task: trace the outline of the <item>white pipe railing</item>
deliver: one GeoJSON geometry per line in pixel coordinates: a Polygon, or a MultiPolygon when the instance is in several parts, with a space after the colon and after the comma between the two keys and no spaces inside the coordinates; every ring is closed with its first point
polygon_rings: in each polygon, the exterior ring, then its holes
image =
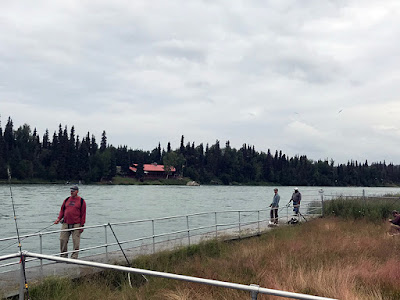
{"type": "MultiPolygon", "coordinates": [[[[119,244],[131,244],[141,242],[141,244],[134,247],[152,246],[152,252],[155,253],[156,249],[156,245],[167,241],[178,240],[187,240],[189,245],[191,242],[191,238],[207,234],[213,234],[216,238],[221,231],[234,230],[231,234],[237,234],[240,239],[244,227],[257,224],[256,228],[252,228],[256,234],[260,234],[260,224],[269,221],[269,209],[262,210],[232,210],[212,212],[205,212],[167,217],[120,222],[88,226],[81,228],[86,231],[95,230],[100,228],[104,228],[104,244],[90,245],[88,247],[78,250],[78,253],[92,251],[96,249],[104,248],[105,252],[90,253],[92,255],[105,254],[107,260],[112,247],[116,247],[118,242],[109,242],[107,236],[107,226],[125,226],[151,223],[147,231],[151,234],[131,239],[121,240],[119,244]],[[155,229],[159,222],[169,221],[173,222],[182,218],[182,227],[178,230],[174,230],[175,226],[171,226],[170,231],[157,233],[155,229]],[[199,224],[200,220],[190,227],[190,221],[199,216],[210,218],[202,221],[208,225],[199,224]],[[264,218],[260,219],[260,213],[263,213],[264,218]],[[150,243],[144,243],[148,239],[150,243]],[[214,220],[214,223],[207,221],[214,220]],[[234,215],[236,215],[236,222],[234,215]]],[[[21,240],[34,237],[39,237],[39,252],[43,255],[43,237],[49,235],[67,231],[78,230],[76,229],[55,230],[24,235],[19,236],[21,240]]],[[[302,208],[306,207],[307,213],[314,209],[313,205],[315,201],[308,202],[304,201],[302,204],[302,208]]],[[[17,241],[17,237],[0,238],[0,250],[3,249],[1,242],[8,241],[17,241]]],[[[289,220],[289,208],[286,208],[286,217],[283,213],[278,217],[282,222],[284,219],[289,220]]],[[[0,265],[0,269],[6,267],[18,264],[16,263],[0,265]]],[[[56,247],[53,242],[49,247],[56,247]]],[[[75,251],[69,251],[64,254],[72,253],[75,251]]],[[[142,231],[133,229],[132,232],[142,231]]],[[[321,207],[314,207],[319,210],[321,207]]],[[[281,212],[285,208],[281,207],[281,212]]],[[[52,252],[51,254],[61,254],[52,252]]],[[[164,225],[159,228],[164,228],[164,225]]]]}
{"type": "Polygon", "coordinates": [[[5,260],[7,260],[13,258],[18,257],[22,254],[18,253],[12,253],[14,254],[4,255],[5,256],[0,256],[0,261],[5,260]]]}
{"type": "MultiPolygon", "coordinates": [[[[87,261],[57,257],[53,256],[34,253],[23,251],[22,255],[26,257],[31,257],[53,261],[63,263],[73,264],[112,270],[151,276],[184,281],[215,286],[220,287],[240,290],[250,292],[252,299],[257,299],[257,294],[265,294],[289,298],[295,299],[312,300],[338,300],[336,299],[310,295],[265,288],[260,287],[257,285],[246,285],[234,283],[196,277],[169,273],[135,268],[107,264],[87,261]]],[[[18,252],[15,256],[21,256],[18,252]]]]}

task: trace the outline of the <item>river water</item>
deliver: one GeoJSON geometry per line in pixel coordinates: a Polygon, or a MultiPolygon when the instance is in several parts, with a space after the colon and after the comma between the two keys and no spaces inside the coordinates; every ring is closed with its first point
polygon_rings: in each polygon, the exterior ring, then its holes
{"type": "MultiPolygon", "coordinates": [[[[181,186],[171,186],[103,185],[81,185],[79,195],[87,201],[87,217],[86,226],[129,221],[198,213],[231,210],[253,210],[266,209],[271,202],[273,194],[273,187],[257,186],[201,186],[197,187],[181,186]]],[[[20,235],[33,233],[51,225],[57,217],[63,200],[70,194],[69,185],[11,185],[0,185],[0,238],[16,236],[16,228],[13,216],[12,199],[14,200],[18,226],[20,235]]],[[[323,189],[325,195],[351,195],[361,196],[364,190],[366,195],[379,195],[400,193],[400,188],[379,187],[298,187],[305,200],[320,200],[319,190],[323,189]]],[[[281,206],[285,205],[289,200],[293,191],[293,187],[279,187],[279,193],[281,197],[281,206]]],[[[14,252],[18,250],[13,247],[0,251],[0,256],[14,252]]],[[[61,225],[53,225],[49,230],[58,230],[61,225]]],[[[4,241],[0,246],[0,250],[8,244],[4,241]]],[[[54,243],[54,248],[58,248],[58,241],[54,243]]]]}

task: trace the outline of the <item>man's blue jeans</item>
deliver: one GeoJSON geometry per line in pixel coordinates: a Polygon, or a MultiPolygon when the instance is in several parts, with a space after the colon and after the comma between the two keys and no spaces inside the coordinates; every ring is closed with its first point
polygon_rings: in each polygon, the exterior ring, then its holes
{"type": "Polygon", "coordinates": [[[295,203],[297,202],[293,202],[293,208],[294,206],[293,210],[295,214],[298,214],[299,212],[300,203],[299,202],[295,203]]]}

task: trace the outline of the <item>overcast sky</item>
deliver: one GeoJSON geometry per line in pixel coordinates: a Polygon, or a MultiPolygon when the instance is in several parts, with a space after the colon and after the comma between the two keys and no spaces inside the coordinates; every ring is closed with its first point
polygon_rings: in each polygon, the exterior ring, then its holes
{"type": "Polygon", "coordinates": [[[181,135],[189,142],[214,144],[217,139],[223,148],[227,140],[238,150],[244,142],[255,146],[256,151],[279,150],[290,156],[306,154],[310,159],[333,159],[336,163],[346,163],[349,159],[372,162],[383,161],[400,164],[400,42],[400,1],[338,0],[291,1],[287,0],[254,1],[216,0],[191,1],[113,0],[23,1],[1,0],[0,5],[0,113],[3,130],[9,116],[14,120],[14,130],[26,122],[42,136],[47,128],[52,136],[60,123],[70,129],[73,124],[81,139],[89,131],[100,142],[102,130],[106,131],[109,143],[115,146],[126,145],[133,149],[153,150],[160,143],[164,149],[170,141],[173,149],[179,147],[181,135]]]}

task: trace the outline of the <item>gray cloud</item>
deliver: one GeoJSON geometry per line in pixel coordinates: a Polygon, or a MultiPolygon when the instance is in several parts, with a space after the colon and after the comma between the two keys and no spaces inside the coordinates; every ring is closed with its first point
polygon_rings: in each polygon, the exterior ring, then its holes
{"type": "Polygon", "coordinates": [[[132,148],[151,149],[161,143],[164,148],[168,142],[178,148],[181,135],[198,144],[230,141],[232,146],[239,147],[244,143],[253,144],[259,152],[278,149],[290,155],[305,154],[314,159],[332,158],[337,162],[345,162],[349,159],[376,161],[383,160],[399,163],[397,148],[400,137],[398,115],[400,108],[398,83],[400,76],[399,46],[396,40],[400,33],[400,4],[396,1],[341,1],[314,1],[300,2],[291,0],[259,2],[255,1],[112,1],[38,1],[23,3],[5,0],[0,3],[0,112],[3,125],[9,115],[17,126],[27,123],[43,134],[46,128],[57,131],[59,123],[74,127],[82,137],[88,130],[99,138],[105,129],[111,144],[118,145],[125,144],[132,148]]]}

